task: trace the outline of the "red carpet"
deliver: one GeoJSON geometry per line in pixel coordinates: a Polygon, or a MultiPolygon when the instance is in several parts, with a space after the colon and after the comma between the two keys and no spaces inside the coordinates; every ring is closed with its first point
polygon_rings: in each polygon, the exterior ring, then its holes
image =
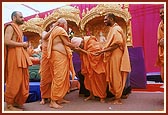
{"type": "Polygon", "coordinates": [[[164,88],[160,88],[160,86],[164,85],[162,84],[147,84],[146,87],[146,89],[132,89],[132,91],[142,91],[153,92],[157,91],[164,92],[164,88]]]}

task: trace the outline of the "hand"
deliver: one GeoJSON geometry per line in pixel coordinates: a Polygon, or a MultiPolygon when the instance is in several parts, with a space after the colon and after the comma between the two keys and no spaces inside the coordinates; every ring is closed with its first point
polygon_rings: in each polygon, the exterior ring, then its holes
{"type": "Polygon", "coordinates": [[[98,52],[91,52],[90,54],[94,56],[98,56],[99,54],[96,53],[98,52]]]}
{"type": "Polygon", "coordinates": [[[74,47],[73,50],[78,51],[81,49],[78,47],[74,47]]]}
{"type": "Polygon", "coordinates": [[[29,46],[28,43],[29,42],[23,42],[22,44],[24,48],[27,48],[29,46]]]}
{"type": "Polygon", "coordinates": [[[102,53],[104,52],[102,51],[98,51],[93,54],[96,56],[97,56],[101,54],[102,53]]]}

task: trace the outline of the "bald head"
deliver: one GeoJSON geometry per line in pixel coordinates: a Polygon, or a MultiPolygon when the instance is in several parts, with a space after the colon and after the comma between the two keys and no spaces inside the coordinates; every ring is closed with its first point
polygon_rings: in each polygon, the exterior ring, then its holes
{"type": "Polygon", "coordinates": [[[57,20],[58,23],[63,24],[67,24],[67,21],[63,18],[61,18],[57,20]]]}
{"type": "Polygon", "coordinates": [[[11,15],[11,17],[12,21],[19,25],[22,25],[24,23],[24,19],[22,13],[18,11],[14,11],[11,15]]]}
{"type": "Polygon", "coordinates": [[[67,31],[67,21],[63,18],[61,18],[57,20],[58,26],[59,26],[63,28],[67,31]]]}

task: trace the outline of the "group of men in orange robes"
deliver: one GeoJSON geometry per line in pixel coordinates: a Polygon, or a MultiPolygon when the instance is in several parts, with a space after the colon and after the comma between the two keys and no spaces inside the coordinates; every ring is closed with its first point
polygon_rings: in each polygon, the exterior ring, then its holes
{"type": "Polygon", "coordinates": [[[126,38],[121,27],[116,23],[114,14],[109,14],[104,17],[104,22],[106,26],[110,26],[110,29],[106,39],[106,41],[103,46],[100,41],[98,41],[97,37],[91,36],[88,38],[85,37],[82,41],[80,38],[72,38],[71,41],[74,44],[78,45],[80,47],[75,49],[80,52],[81,61],[82,61],[81,71],[85,78],[84,83],[85,87],[90,91],[90,96],[85,99],[85,101],[91,99],[95,96],[101,97],[100,98],[100,102],[105,102],[106,92],[107,86],[108,84],[109,90],[114,96],[115,94],[115,99],[110,103],[115,104],[122,104],[121,99],[122,93],[125,86],[126,81],[128,73],[131,71],[130,61],[128,51],[126,44],[126,38]],[[80,42],[82,44],[80,44],[76,42],[80,42]]]}
{"type": "MultiPolygon", "coordinates": [[[[122,104],[121,99],[122,94],[128,74],[131,70],[131,69],[128,51],[126,43],[126,38],[122,29],[116,22],[114,14],[109,14],[104,17],[104,22],[106,26],[110,26],[109,32],[106,38],[106,42],[102,45],[95,36],[86,36],[82,38],[75,37],[70,40],[67,33],[67,21],[63,18],[58,19],[57,22],[52,25],[51,29],[47,32],[43,33],[42,38],[42,57],[40,71],[41,79],[40,84],[40,88],[42,99],[40,104],[45,104],[45,98],[50,99],[49,103],[49,107],[58,109],[63,107],[60,103],[69,103],[69,101],[64,99],[64,98],[70,87],[70,71],[72,75],[72,80],[76,76],[72,62],[72,50],[79,52],[80,56],[82,62],[81,67],[82,74],[84,75],[85,79],[84,83],[86,88],[90,91],[90,96],[85,99],[86,101],[95,97],[93,96],[97,96],[100,98],[100,102],[105,102],[106,95],[106,89],[108,85],[110,93],[115,95],[114,100],[110,103],[115,104],[122,104]]],[[[18,111],[23,110],[21,107],[25,102],[28,97],[29,93],[29,77],[28,66],[33,65],[25,49],[28,47],[28,43],[23,42],[22,38],[23,34],[19,27],[19,26],[23,24],[24,20],[21,12],[16,11],[12,13],[12,23],[11,23],[5,27],[5,37],[4,41],[5,45],[5,49],[4,54],[5,58],[5,81],[6,85],[5,94],[6,110],[14,111],[18,111]]],[[[161,22],[161,26],[158,30],[159,38],[163,38],[163,26],[161,22]]],[[[160,45],[162,52],[163,50],[162,45],[160,45]]]]}
{"type": "MultiPolygon", "coordinates": [[[[67,21],[61,17],[57,22],[53,28],[51,33],[48,35],[48,39],[44,39],[47,35],[43,36],[43,53],[42,64],[40,70],[42,76],[42,80],[40,84],[40,88],[42,93],[42,98],[49,98],[51,99],[50,103],[50,107],[55,108],[62,108],[61,103],[67,103],[70,101],[65,100],[64,97],[69,90],[70,84],[70,73],[71,71],[73,80],[75,76],[75,73],[72,62],[72,53],[71,49],[75,48],[70,42],[67,32],[67,21]]],[[[4,57],[5,65],[4,69],[5,75],[5,98],[6,106],[5,110],[12,111],[23,111],[23,105],[26,101],[29,95],[29,75],[28,68],[32,63],[26,50],[28,47],[28,43],[23,41],[22,36],[23,38],[23,33],[20,27],[24,22],[24,19],[22,13],[18,11],[12,12],[12,22],[5,27],[5,37],[4,42],[5,46],[4,50],[4,57]]],[[[44,104],[44,101],[41,101],[41,104],[44,104]]]]}
{"type": "MultiPolygon", "coordinates": [[[[128,57],[124,56],[126,50],[126,46],[122,31],[122,30],[119,26],[114,24],[117,30],[113,31],[109,31],[110,34],[107,38],[107,44],[103,49],[96,37],[91,36],[87,39],[83,40],[83,47],[80,42],[80,47],[75,45],[69,38],[67,32],[67,22],[64,18],[60,18],[54,25],[49,32],[45,33],[42,37],[43,41],[42,48],[42,58],[40,70],[41,78],[40,88],[42,97],[41,105],[45,103],[45,98],[51,99],[49,106],[53,108],[62,108],[61,103],[68,103],[69,101],[65,100],[64,97],[68,91],[70,87],[70,73],[71,71],[73,80],[75,76],[75,73],[72,62],[72,51],[71,49],[82,52],[81,54],[82,66],[82,72],[85,77],[85,84],[86,88],[90,90],[90,96],[84,100],[86,101],[96,96],[100,97],[100,102],[105,102],[107,82],[110,86],[110,90],[113,91],[112,93],[116,94],[116,99],[120,98],[122,93],[123,88],[124,80],[123,76],[125,75],[122,69],[125,67],[130,66],[128,62],[127,64],[124,59],[128,57]],[[100,53],[108,51],[104,55],[100,54],[100,53]],[[119,66],[124,63],[129,65],[119,66]],[[106,63],[102,62],[106,59],[106,63]],[[109,58],[110,54],[110,60],[105,58],[109,58]]],[[[21,12],[16,12],[13,18],[17,20],[9,26],[7,26],[5,33],[5,45],[8,46],[7,58],[5,58],[6,65],[5,70],[7,76],[6,83],[5,100],[7,104],[7,109],[12,110],[18,110],[14,106],[15,103],[19,105],[23,105],[27,98],[29,93],[29,88],[28,83],[29,81],[28,66],[32,64],[24,47],[28,47],[27,43],[22,42],[22,33],[19,27],[23,22],[23,18],[21,12]],[[9,57],[11,51],[16,53],[15,60],[8,59],[14,56],[9,57]],[[17,82],[11,82],[13,79],[18,77],[21,79],[17,82]],[[10,72],[11,66],[13,70],[15,66],[18,70],[10,72]],[[18,47],[10,47],[10,43],[11,44],[18,47]],[[16,91],[12,91],[12,85],[16,91]],[[11,31],[16,34],[12,35],[14,34],[9,34],[11,31]],[[23,94],[20,93],[20,90],[23,90],[23,94]],[[22,23],[18,23],[19,18],[22,23]],[[14,45],[13,41],[18,41],[14,45]],[[26,86],[25,88],[20,85],[26,86]],[[17,75],[14,78],[13,75],[17,75]],[[17,93],[19,94],[12,94],[17,93]],[[24,97],[24,99],[21,98],[24,97]]],[[[109,20],[113,20],[114,19],[108,16],[109,20]]]]}

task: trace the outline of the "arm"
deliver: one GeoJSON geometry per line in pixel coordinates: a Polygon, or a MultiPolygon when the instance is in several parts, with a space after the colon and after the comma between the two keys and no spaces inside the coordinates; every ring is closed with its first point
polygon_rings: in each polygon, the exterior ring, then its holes
{"type": "Polygon", "coordinates": [[[48,39],[53,29],[54,28],[50,29],[47,33],[46,31],[42,32],[42,39],[44,40],[48,39]]]}
{"type": "Polygon", "coordinates": [[[53,29],[54,28],[50,29],[47,33],[46,31],[42,32],[42,38],[43,40],[47,40],[49,37],[53,29]]]}
{"type": "Polygon", "coordinates": [[[14,34],[14,28],[13,30],[12,26],[8,26],[5,31],[4,39],[5,37],[4,42],[4,44],[10,46],[19,47],[17,46],[23,47],[27,47],[28,45],[28,43],[22,42],[24,43],[14,41],[13,39],[12,41],[12,38],[14,34]]]}
{"type": "Polygon", "coordinates": [[[64,44],[72,49],[75,49],[75,46],[69,41],[67,40],[70,39],[65,37],[65,36],[60,36],[60,37],[64,44]]]}
{"type": "Polygon", "coordinates": [[[45,32],[47,31],[42,32],[42,39],[44,40],[48,39],[48,38],[50,35],[52,31],[58,24],[56,21],[55,25],[54,23],[48,32],[45,32]]]}
{"type": "Polygon", "coordinates": [[[119,45],[117,44],[115,44],[111,46],[102,50],[95,53],[95,55],[100,55],[100,54],[105,52],[112,51],[119,47],[119,45]]]}
{"type": "Polygon", "coordinates": [[[42,34],[41,38],[42,36],[42,40],[45,40],[50,36],[46,34],[49,34],[45,31],[43,31],[42,34]]]}
{"type": "Polygon", "coordinates": [[[115,44],[109,47],[104,49],[102,53],[109,51],[112,51],[119,47],[118,44],[115,44]]]}
{"type": "Polygon", "coordinates": [[[85,50],[79,47],[76,47],[74,50],[78,52],[81,52],[87,54],[89,53],[85,50]]]}

